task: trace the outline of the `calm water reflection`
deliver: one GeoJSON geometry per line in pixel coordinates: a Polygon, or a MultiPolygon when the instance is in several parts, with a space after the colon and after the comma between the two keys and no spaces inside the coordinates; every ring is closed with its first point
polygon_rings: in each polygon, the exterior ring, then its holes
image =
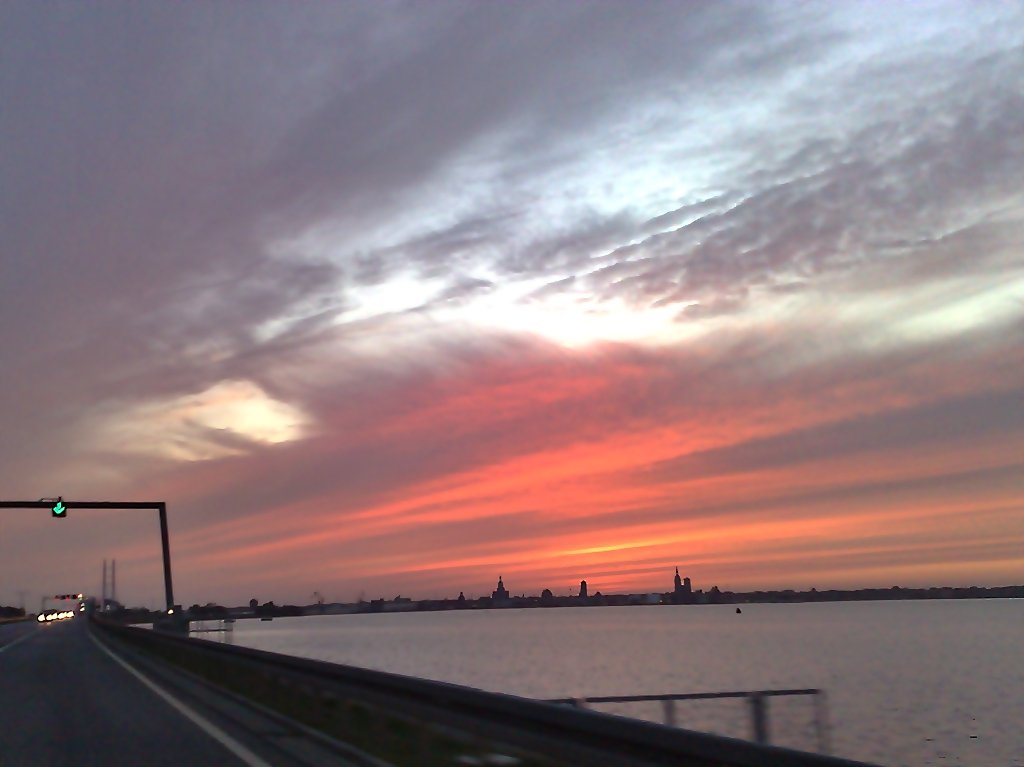
{"type": "MultiPolygon", "coordinates": [[[[744,605],[741,616],[730,606],[699,606],[550,609],[331,616],[237,622],[235,643],[285,653],[442,680],[535,698],[820,686],[828,692],[834,754],[892,765],[971,765],[975,767],[1024,766],[1024,600],[964,601],[773,605],[744,605]]],[[[679,710],[679,725],[748,738],[748,723],[741,702],[688,703],[679,710]]],[[[772,701],[773,742],[814,750],[810,698],[772,701]]],[[[659,709],[631,705],[612,709],[615,713],[659,719],[659,709]]]]}

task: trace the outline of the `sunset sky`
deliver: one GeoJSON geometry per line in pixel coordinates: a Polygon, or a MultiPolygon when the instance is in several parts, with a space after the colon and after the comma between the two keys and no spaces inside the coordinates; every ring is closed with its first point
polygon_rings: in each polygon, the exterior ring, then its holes
{"type": "MultiPolygon", "coordinates": [[[[0,499],[166,500],[179,603],[336,600],[490,594],[500,573],[512,593],[568,592],[585,577],[592,592],[668,591],[675,565],[701,589],[1024,584],[1024,5],[1018,2],[534,2],[116,3],[4,2],[0,19],[0,499]]],[[[152,512],[72,512],[65,522],[38,511],[5,511],[0,519],[0,603],[36,607],[41,593],[99,590],[101,560],[116,558],[121,601],[160,606],[159,532],[152,512]]]]}

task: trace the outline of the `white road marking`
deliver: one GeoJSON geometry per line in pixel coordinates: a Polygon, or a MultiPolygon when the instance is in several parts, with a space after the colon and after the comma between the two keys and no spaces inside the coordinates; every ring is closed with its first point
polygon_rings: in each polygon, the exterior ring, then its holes
{"type": "Polygon", "coordinates": [[[32,631],[26,635],[15,640],[1,647],[0,648],[0,653],[2,653],[17,645],[30,639],[37,635],[37,631],[32,631]]]}
{"type": "Polygon", "coordinates": [[[131,666],[111,650],[102,644],[90,632],[89,637],[99,648],[151,690],[193,723],[235,755],[249,767],[272,767],[269,763],[265,761],[204,717],[160,687],[154,682],[131,666]]]}

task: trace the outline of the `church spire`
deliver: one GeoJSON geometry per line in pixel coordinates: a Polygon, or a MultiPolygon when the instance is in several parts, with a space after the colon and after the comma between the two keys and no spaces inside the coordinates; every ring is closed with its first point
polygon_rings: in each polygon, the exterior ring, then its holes
{"type": "Polygon", "coordinates": [[[492,599],[499,601],[509,599],[510,595],[503,583],[503,578],[499,576],[497,587],[492,594],[492,599]]]}

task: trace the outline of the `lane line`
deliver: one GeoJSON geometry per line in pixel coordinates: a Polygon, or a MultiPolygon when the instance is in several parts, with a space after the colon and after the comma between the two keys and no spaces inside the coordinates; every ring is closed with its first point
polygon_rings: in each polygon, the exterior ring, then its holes
{"type": "Polygon", "coordinates": [[[1,647],[0,648],[0,654],[19,644],[33,638],[38,635],[38,630],[33,630],[33,631],[1,647]]]}
{"type": "Polygon", "coordinates": [[[181,714],[230,751],[249,767],[270,767],[272,766],[193,709],[173,696],[130,665],[98,640],[89,632],[90,639],[100,649],[181,714]]]}

